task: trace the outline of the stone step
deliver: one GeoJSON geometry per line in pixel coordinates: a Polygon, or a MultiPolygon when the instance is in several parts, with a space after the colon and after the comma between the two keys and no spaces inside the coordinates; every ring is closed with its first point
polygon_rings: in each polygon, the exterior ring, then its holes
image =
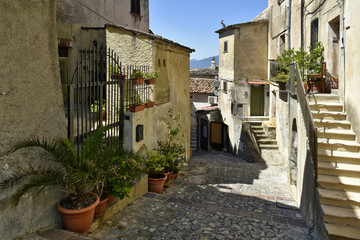
{"type": "Polygon", "coordinates": [[[259,148],[262,149],[277,149],[278,147],[278,145],[268,144],[259,144],[259,148]]]}
{"type": "Polygon", "coordinates": [[[353,239],[360,239],[360,228],[345,225],[346,223],[344,225],[340,224],[329,223],[325,223],[325,227],[328,232],[328,234],[332,236],[336,236],[348,238],[353,239]]]}
{"type": "Polygon", "coordinates": [[[359,152],[360,148],[360,144],[354,141],[350,141],[335,139],[318,138],[318,149],[324,149],[331,150],[342,151],[359,152]]]}
{"type": "Polygon", "coordinates": [[[314,121],[315,127],[323,129],[345,129],[350,130],[351,128],[351,124],[349,121],[345,120],[334,120],[318,119],[314,119],[314,121]]]}
{"type": "Polygon", "coordinates": [[[347,114],[343,112],[325,111],[312,111],[312,115],[314,119],[319,119],[336,120],[346,120],[347,116],[347,114]]]}
{"type": "Polygon", "coordinates": [[[318,161],[336,162],[339,163],[358,164],[360,164],[360,153],[354,152],[346,152],[329,150],[319,149],[318,152],[318,161]]]}
{"type": "Polygon", "coordinates": [[[318,164],[318,168],[329,170],[347,171],[354,172],[358,173],[360,177],[360,164],[350,164],[333,162],[329,162],[319,161],[318,164]]]}
{"type": "Polygon", "coordinates": [[[316,102],[314,103],[320,102],[324,103],[325,102],[331,102],[338,103],[339,101],[339,95],[335,94],[311,94],[307,95],[309,103],[311,103],[316,102]]]}
{"type": "Polygon", "coordinates": [[[310,103],[309,102],[311,111],[328,111],[343,112],[343,105],[339,103],[310,103]]]}
{"type": "Polygon", "coordinates": [[[258,139],[265,139],[269,137],[265,134],[255,134],[255,137],[258,139]]]}
{"type": "Polygon", "coordinates": [[[271,139],[267,138],[268,139],[259,139],[257,140],[258,144],[263,144],[274,145],[272,144],[277,145],[277,141],[275,139],[271,139]]]}
{"type": "Polygon", "coordinates": [[[318,188],[319,193],[321,198],[336,200],[341,201],[351,201],[360,203],[360,193],[341,190],[334,190],[328,189],[318,188]]]}
{"type": "MultiPolygon", "coordinates": [[[[343,186],[344,185],[356,187],[360,187],[360,178],[356,177],[351,177],[339,176],[329,175],[319,174],[318,177],[318,182],[332,185],[339,185],[343,186]]],[[[325,186],[324,188],[326,188],[325,186]]]]}
{"type": "Polygon", "coordinates": [[[325,215],[333,216],[337,217],[346,218],[351,218],[360,219],[360,209],[358,208],[348,208],[333,206],[322,204],[322,208],[325,215]]]}
{"type": "Polygon", "coordinates": [[[338,139],[350,141],[355,141],[356,137],[356,134],[350,129],[330,129],[318,128],[317,134],[318,138],[319,138],[338,139]]]}

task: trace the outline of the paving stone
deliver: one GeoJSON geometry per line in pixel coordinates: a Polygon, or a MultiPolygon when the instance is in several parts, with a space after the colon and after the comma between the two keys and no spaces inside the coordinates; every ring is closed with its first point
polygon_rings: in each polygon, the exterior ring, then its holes
{"type": "Polygon", "coordinates": [[[235,157],[227,153],[221,152],[204,153],[200,152],[194,154],[190,162],[183,167],[178,179],[174,181],[165,189],[163,194],[148,193],[118,213],[109,221],[90,235],[100,238],[111,235],[113,229],[117,229],[117,236],[112,236],[121,239],[316,239],[311,234],[301,213],[296,207],[286,180],[286,168],[282,166],[276,151],[267,151],[264,155],[265,164],[248,163],[243,159],[235,157]]]}

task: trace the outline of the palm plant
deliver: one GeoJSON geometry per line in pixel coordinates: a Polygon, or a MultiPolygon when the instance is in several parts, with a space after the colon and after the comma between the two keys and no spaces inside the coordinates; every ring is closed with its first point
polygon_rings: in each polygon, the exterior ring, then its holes
{"type": "Polygon", "coordinates": [[[11,195],[10,200],[11,205],[17,206],[22,196],[31,189],[41,187],[39,193],[46,187],[56,185],[60,186],[63,190],[67,192],[71,201],[78,203],[85,200],[87,192],[95,188],[104,181],[103,175],[99,173],[97,166],[100,162],[105,161],[103,157],[104,147],[101,142],[106,130],[105,128],[101,128],[96,131],[86,140],[81,149],[78,156],[75,145],[67,139],[53,140],[34,138],[23,140],[15,146],[11,153],[23,148],[34,147],[39,147],[46,151],[50,156],[49,160],[56,164],[48,167],[41,166],[35,167],[30,165],[26,168],[21,168],[16,171],[10,176],[4,179],[0,184],[0,186],[5,187],[15,186],[16,184],[25,179],[26,181],[17,189],[15,193],[11,195]]]}

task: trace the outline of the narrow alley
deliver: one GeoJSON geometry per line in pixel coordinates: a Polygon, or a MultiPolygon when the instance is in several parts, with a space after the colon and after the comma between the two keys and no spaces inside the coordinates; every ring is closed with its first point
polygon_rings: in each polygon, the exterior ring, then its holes
{"type": "Polygon", "coordinates": [[[227,153],[221,152],[206,153],[202,152],[195,153],[187,166],[183,167],[178,179],[170,183],[170,187],[166,188],[163,194],[155,194],[149,192],[115,215],[90,236],[101,239],[226,239],[313,239],[300,211],[294,207],[294,202],[286,183],[285,168],[276,160],[277,150],[269,150],[263,153],[266,164],[248,163],[227,153]]]}

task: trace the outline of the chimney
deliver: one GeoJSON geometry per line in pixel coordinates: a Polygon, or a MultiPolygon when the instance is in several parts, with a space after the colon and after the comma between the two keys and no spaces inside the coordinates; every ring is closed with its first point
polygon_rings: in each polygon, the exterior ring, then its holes
{"type": "Polygon", "coordinates": [[[211,67],[210,68],[215,70],[216,69],[216,65],[215,58],[214,56],[211,62],[211,67]]]}

